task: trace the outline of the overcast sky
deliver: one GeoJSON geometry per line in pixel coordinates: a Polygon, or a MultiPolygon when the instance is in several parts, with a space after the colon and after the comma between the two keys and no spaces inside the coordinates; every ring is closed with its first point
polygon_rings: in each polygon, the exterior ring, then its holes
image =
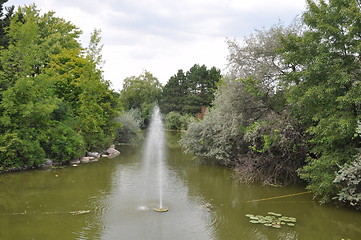
{"type": "Polygon", "coordinates": [[[35,3],[42,13],[52,10],[56,12],[56,16],[61,17],[71,22],[81,29],[84,33],[81,39],[83,46],[87,46],[91,32],[95,29],[102,29],[103,57],[106,62],[103,68],[105,79],[110,80],[115,90],[121,89],[124,78],[132,76],[138,76],[145,70],[151,72],[163,85],[180,69],[187,70],[196,63],[205,65],[209,68],[214,66],[225,72],[228,50],[225,41],[228,38],[241,40],[244,36],[248,36],[256,29],[268,28],[280,22],[287,25],[292,22],[295,17],[305,11],[305,0],[34,0],[9,0],[7,5],[21,6],[35,3]]]}

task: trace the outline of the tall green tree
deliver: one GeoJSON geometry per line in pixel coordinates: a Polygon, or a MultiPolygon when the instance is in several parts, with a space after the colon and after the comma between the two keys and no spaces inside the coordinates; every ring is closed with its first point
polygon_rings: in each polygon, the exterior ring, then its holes
{"type": "Polygon", "coordinates": [[[187,95],[186,80],[186,76],[183,70],[179,69],[177,73],[170,78],[165,86],[164,86],[160,105],[162,112],[166,114],[172,111],[174,111],[180,113],[184,113],[184,105],[185,99],[187,95]]]}
{"type": "Polygon", "coordinates": [[[214,93],[217,87],[217,84],[221,78],[221,71],[213,67],[209,71],[205,65],[199,66],[201,65],[196,64],[187,71],[186,76],[187,81],[186,82],[187,96],[184,103],[184,112],[195,114],[200,112],[202,107],[207,107],[211,106],[211,104],[214,98],[214,93]]]}
{"type": "Polygon", "coordinates": [[[221,78],[221,71],[213,66],[210,70],[204,65],[194,64],[185,74],[183,70],[178,70],[177,74],[171,77],[165,86],[163,92],[161,104],[161,108],[164,113],[167,113],[173,111],[183,114],[189,113],[194,115],[201,112],[202,107],[209,107],[214,99],[214,95],[217,85],[221,78]]]}
{"type": "Polygon", "coordinates": [[[136,109],[140,110],[143,121],[143,126],[147,124],[148,121],[151,117],[151,113],[153,108],[159,101],[161,96],[162,90],[162,86],[156,77],[148,71],[144,71],[140,76],[136,76],[128,77],[124,80],[123,88],[120,94],[120,100],[123,105],[125,110],[128,111],[132,109],[136,109]]]}
{"type": "Polygon", "coordinates": [[[96,67],[95,63],[82,56],[79,49],[63,50],[60,54],[53,55],[45,72],[54,83],[54,91],[56,96],[63,101],[59,105],[59,109],[55,112],[57,117],[62,121],[66,121],[68,125],[72,126],[83,138],[85,142],[85,146],[88,150],[93,149],[99,150],[109,144],[115,136],[115,124],[113,120],[117,115],[118,105],[118,101],[112,90],[109,89],[109,83],[103,80],[101,72],[96,67]]]}
{"type": "Polygon", "coordinates": [[[337,185],[333,183],[336,173],[340,167],[350,162],[355,154],[355,149],[360,147],[360,137],[354,135],[361,110],[361,93],[360,80],[361,66],[360,62],[361,46],[361,16],[359,0],[341,0],[317,1],[307,0],[307,10],[302,17],[307,28],[301,36],[290,35],[283,40],[284,45],[283,52],[287,64],[293,66],[293,70],[283,79],[289,87],[288,99],[292,106],[294,116],[307,128],[307,133],[311,135],[313,147],[307,164],[300,172],[300,176],[309,183],[308,189],[312,190],[323,202],[330,201],[337,191],[337,185]]]}
{"type": "Polygon", "coordinates": [[[0,50],[0,57],[2,69],[0,73],[0,169],[11,167],[40,165],[46,157],[59,161],[66,161],[84,154],[85,150],[98,149],[109,144],[114,137],[116,124],[114,119],[117,115],[118,97],[109,87],[109,83],[103,79],[101,70],[96,67],[97,63],[91,58],[86,56],[78,40],[81,31],[72,24],[60,18],[55,17],[54,12],[49,12],[41,15],[35,5],[19,7],[12,20],[6,34],[9,39],[9,46],[0,50]]]}
{"type": "Polygon", "coordinates": [[[95,63],[98,69],[101,69],[103,64],[104,64],[104,61],[101,54],[103,48],[103,44],[101,42],[102,38],[101,37],[101,30],[99,29],[94,29],[94,30],[91,35],[89,45],[87,49],[87,58],[88,58],[94,63],[95,63]]]}
{"type": "Polygon", "coordinates": [[[14,12],[14,6],[6,7],[3,5],[9,1],[7,0],[0,0],[0,46],[5,48],[8,46],[8,42],[9,40],[6,34],[6,28],[9,27],[10,23],[10,21],[14,12]]]}

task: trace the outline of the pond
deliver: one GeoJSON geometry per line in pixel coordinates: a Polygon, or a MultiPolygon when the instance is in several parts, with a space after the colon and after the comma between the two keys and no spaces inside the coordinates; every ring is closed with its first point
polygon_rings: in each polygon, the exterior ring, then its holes
{"type": "Polygon", "coordinates": [[[208,164],[190,155],[184,154],[178,143],[180,137],[178,133],[167,133],[167,156],[164,164],[163,205],[169,208],[169,212],[159,213],[153,211],[159,202],[158,185],[156,181],[156,169],[145,172],[142,162],[142,147],[118,146],[121,155],[113,159],[101,159],[97,162],[56,169],[0,174],[0,239],[37,239],[51,240],[77,239],[132,240],[143,239],[159,240],[164,239],[225,240],[240,239],[255,240],[278,239],[325,239],[329,240],[352,239],[359,239],[361,235],[361,214],[348,209],[336,208],[332,206],[321,206],[313,200],[311,194],[291,195],[305,192],[304,186],[269,187],[258,185],[243,185],[236,180],[231,170],[216,165],[208,164]],[[279,229],[251,223],[245,214],[266,215],[269,211],[297,218],[295,226],[283,226],[279,229]],[[273,198],[286,195],[290,197],[273,198]]]}

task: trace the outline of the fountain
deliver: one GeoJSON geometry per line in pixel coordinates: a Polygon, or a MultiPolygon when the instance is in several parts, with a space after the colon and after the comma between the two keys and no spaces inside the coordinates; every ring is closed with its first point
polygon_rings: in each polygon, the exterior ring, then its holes
{"type": "Polygon", "coordinates": [[[153,110],[151,121],[148,134],[146,140],[144,155],[144,160],[149,173],[151,167],[158,166],[158,175],[159,197],[159,207],[155,208],[154,207],[154,211],[159,212],[167,212],[169,209],[163,206],[163,162],[165,158],[165,137],[162,119],[159,107],[156,106],[153,110]],[[152,166],[149,165],[152,164],[152,166]]]}

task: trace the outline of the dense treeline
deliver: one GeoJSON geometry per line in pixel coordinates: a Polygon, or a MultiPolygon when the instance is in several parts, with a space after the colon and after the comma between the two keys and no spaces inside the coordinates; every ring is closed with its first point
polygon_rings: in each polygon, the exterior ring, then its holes
{"type": "MultiPolygon", "coordinates": [[[[54,12],[48,12],[41,15],[35,5],[20,7],[13,13],[13,8],[8,8],[7,14],[3,15],[1,29],[2,47],[0,51],[0,145],[0,169],[28,166],[35,166],[43,163],[45,158],[49,158],[59,161],[67,161],[80,156],[88,150],[98,150],[108,146],[114,140],[117,124],[114,119],[117,115],[119,96],[109,88],[109,83],[103,79],[101,68],[100,43],[100,32],[95,30],[91,38],[89,48],[84,49],[78,39],[81,33],[77,27],[61,18],[56,17],[54,12]]],[[[1,1],[2,6],[7,1],[1,1]]]]}
{"type": "Polygon", "coordinates": [[[40,166],[48,158],[60,162],[65,162],[83,155],[88,151],[100,151],[114,142],[132,142],[141,136],[140,131],[147,126],[153,107],[157,104],[161,104],[169,111],[173,111],[170,115],[173,123],[183,118],[182,114],[190,113],[193,115],[201,111],[201,107],[211,105],[216,84],[220,78],[220,70],[213,68],[209,70],[204,66],[194,65],[184,76],[184,81],[180,84],[183,92],[181,106],[185,108],[181,111],[169,105],[174,92],[170,92],[172,81],[163,88],[158,79],[146,71],[139,76],[128,77],[124,81],[123,90],[119,93],[111,91],[109,82],[103,79],[100,30],[94,30],[87,48],[81,46],[79,38],[82,33],[80,29],[64,19],[56,17],[54,11],[41,14],[35,5],[19,7],[15,12],[13,7],[3,7],[7,0],[0,0],[0,45],[0,170],[22,167],[40,166]]]}
{"type": "Polygon", "coordinates": [[[212,158],[223,164],[234,167],[245,181],[262,181],[269,184],[276,184],[302,180],[308,182],[308,187],[321,202],[337,201],[361,209],[361,201],[360,134],[361,91],[360,82],[361,64],[360,60],[361,48],[361,4],[359,0],[340,0],[318,1],[307,0],[307,9],[300,22],[289,27],[276,26],[268,30],[260,31],[244,40],[242,45],[235,40],[228,40],[230,72],[223,80],[223,84],[217,92],[213,108],[208,111],[203,120],[193,122],[181,141],[187,150],[200,156],[212,158]]]}
{"type": "Polygon", "coordinates": [[[120,94],[120,98],[125,111],[121,117],[124,115],[124,119],[134,119],[134,122],[140,122],[140,128],[146,127],[151,116],[152,110],[157,103],[161,107],[162,113],[166,115],[167,122],[166,123],[167,127],[174,130],[185,129],[190,118],[196,115],[202,115],[202,111],[211,105],[214,98],[214,94],[221,78],[221,71],[214,67],[209,69],[204,65],[195,64],[185,73],[181,68],[176,74],[171,77],[164,87],[160,83],[157,78],[147,71],[138,76],[127,77],[124,81],[123,88],[120,94]]]}

